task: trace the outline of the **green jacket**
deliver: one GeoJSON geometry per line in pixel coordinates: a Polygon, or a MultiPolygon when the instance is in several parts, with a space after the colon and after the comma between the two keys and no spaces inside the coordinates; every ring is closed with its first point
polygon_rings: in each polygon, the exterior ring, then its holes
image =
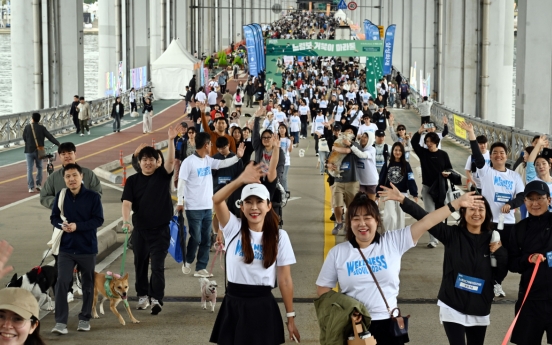
{"type": "MultiPolygon", "coordinates": [[[[40,194],[40,203],[51,210],[56,196],[58,192],[67,187],[65,181],[63,177],[63,168],[60,168],[49,176],[45,184],[42,188],[40,194]]],[[[83,172],[83,183],[86,189],[92,190],[102,195],[102,189],[100,181],[93,171],[85,167],[81,167],[83,172]]]]}
{"type": "Polygon", "coordinates": [[[366,330],[369,328],[371,318],[367,309],[364,304],[357,300],[344,294],[331,290],[324,294],[314,301],[317,316],[320,330],[320,345],[342,345],[346,344],[348,336],[353,334],[351,315],[355,309],[363,315],[362,321],[366,330]]]}

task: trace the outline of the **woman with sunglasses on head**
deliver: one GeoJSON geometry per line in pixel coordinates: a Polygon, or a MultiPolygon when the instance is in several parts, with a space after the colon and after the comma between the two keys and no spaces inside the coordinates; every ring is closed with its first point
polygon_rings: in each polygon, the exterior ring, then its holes
{"type": "MultiPolygon", "coordinates": [[[[278,228],[278,215],[273,211],[269,192],[260,180],[264,174],[261,166],[250,163],[238,178],[226,185],[213,196],[214,209],[217,215],[226,243],[226,267],[228,279],[228,286],[209,341],[218,344],[239,345],[243,344],[262,345],[282,344],[286,342],[283,323],[279,308],[271,291],[277,285],[280,290],[286,311],[289,339],[300,341],[300,335],[295,324],[295,313],[293,305],[293,285],[290,266],[296,262],[290,240],[287,232],[278,228]],[[242,188],[240,204],[241,215],[240,219],[230,213],[225,200],[239,188],[242,188]]],[[[274,143],[279,144],[277,138],[274,143]]]]}
{"type": "Polygon", "coordinates": [[[531,151],[526,163],[526,177],[525,182],[528,183],[535,180],[539,180],[545,182],[552,191],[552,176],[550,175],[550,171],[551,165],[548,157],[541,155],[542,150],[548,147],[548,140],[544,134],[538,140],[533,150],[531,151]]]}
{"type": "Polygon", "coordinates": [[[45,343],[40,335],[39,307],[36,298],[27,290],[20,288],[5,288],[0,291],[0,345],[45,345],[45,343]]]}
{"type": "Polygon", "coordinates": [[[394,126],[394,115],[390,114],[389,117],[389,129],[391,137],[394,142],[399,142],[403,144],[405,153],[405,158],[407,162],[409,162],[410,154],[412,150],[411,141],[410,143],[411,137],[411,133],[407,133],[405,125],[401,124],[397,124],[396,132],[394,126]]]}
{"type": "MultiPolygon", "coordinates": [[[[502,247],[498,233],[493,235],[492,219],[493,217],[490,206],[486,199],[482,198],[484,204],[474,207],[463,207],[459,209],[460,218],[457,224],[450,226],[440,222],[428,231],[443,244],[445,248],[443,267],[443,275],[438,296],[439,315],[441,324],[443,324],[450,345],[483,345],[487,327],[490,323],[490,313],[494,295],[494,287],[495,281],[502,281],[507,274],[508,266],[508,248],[502,247]]],[[[396,193],[392,198],[398,201],[402,210],[418,220],[423,218],[428,213],[416,203],[403,196],[396,193]]]]}
{"type": "MultiPolygon", "coordinates": [[[[378,205],[365,194],[359,191],[348,207],[346,215],[346,241],[333,247],[329,252],[316,282],[318,297],[329,291],[339,283],[342,293],[363,303],[367,308],[372,319],[369,331],[379,344],[392,345],[400,345],[410,342],[407,334],[396,337],[392,332],[393,323],[390,313],[397,308],[397,298],[399,291],[401,260],[405,252],[414,247],[424,233],[450,216],[452,212],[463,207],[469,208],[482,206],[481,196],[475,196],[473,192],[465,194],[446,205],[428,214],[422,219],[402,229],[386,231],[382,236],[376,231],[381,220],[378,205]],[[381,294],[376,282],[381,286],[381,294]],[[366,260],[370,266],[365,265],[366,260]],[[372,272],[376,280],[372,276],[372,272]]],[[[380,196],[397,201],[404,200],[404,196],[392,184],[392,189],[383,186],[380,196]]]]}

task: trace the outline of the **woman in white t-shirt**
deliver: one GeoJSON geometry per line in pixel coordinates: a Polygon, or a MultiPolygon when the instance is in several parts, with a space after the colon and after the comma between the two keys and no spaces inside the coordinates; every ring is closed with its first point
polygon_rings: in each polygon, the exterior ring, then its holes
{"type": "MultiPolygon", "coordinates": [[[[419,221],[402,229],[388,231],[381,235],[377,232],[378,225],[381,221],[378,205],[365,194],[359,191],[348,207],[345,218],[347,231],[346,236],[347,241],[337,245],[330,250],[316,282],[318,297],[334,288],[338,282],[342,293],[363,303],[367,308],[372,318],[369,330],[379,344],[392,345],[401,345],[409,342],[408,335],[401,337],[395,337],[391,332],[391,316],[364,260],[363,256],[367,258],[370,268],[377,280],[391,310],[397,308],[397,298],[399,291],[399,275],[401,267],[401,258],[406,251],[415,246],[420,237],[431,228],[449,217],[453,211],[457,210],[461,207],[478,207],[483,204],[479,196],[475,196],[473,192],[467,193],[443,207],[430,213],[419,221]]],[[[384,187],[380,195],[390,200],[400,201],[402,196],[395,187],[391,189],[384,187]]]]}
{"type": "Polygon", "coordinates": [[[300,336],[295,324],[295,314],[293,304],[293,285],[290,267],[296,261],[287,231],[278,229],[278,216],[274,211],[270,202],[270,194],[264,185],[259,182],[263,174],[261,165],[250,163],[240,176],[218,191],[213,197],[214,208],[220,224],[220,228],[226,240],[226,266],[228,281],[227,289],[210,338],[211,343],[240,345],[244,344],[273,345],[285,343],[284,327],[278,306],[271,291],[276,285],[277,280],[285,307],[290,341],[295,337],[299,342],[300,336]],[[243,186],[240,200],[241,220],[230,213],[225,201],[234,192],[243,186]]]}
{"type": "Polygon", "coordinates": [[[291,162],[290,154],[293,148],[293,137],[288,136],[287,127],[284,123],[280,123],[278,130],[278,135],[280,142],[280,147],[283,151],[285,153],[285,157],[284,172],[282,176],[280,181],[285,191],[289,191],[287,181],[288,172],[290,167],[290,160],[291,162]]]}
{"type": "Polygon", "coordinates": [[[243,104],[243,98],[241,90],[238,88],[236,91],[236,92],[233,97],[233,104],[235,108],[236,111],[241,113],[241,108],[243,104]]]}
{"type": "Polygon", "coordinates": [[[543,148],[548,148],[548,141],[546,136],[541,136],[538,140],[528,158],[526,164],[525,183],[531,182],[535,180],[539,180],[545,182],[549,187],[552,191],[552,177],[550,173],[550,163],[547,157],[539,154],[543,148]]]}

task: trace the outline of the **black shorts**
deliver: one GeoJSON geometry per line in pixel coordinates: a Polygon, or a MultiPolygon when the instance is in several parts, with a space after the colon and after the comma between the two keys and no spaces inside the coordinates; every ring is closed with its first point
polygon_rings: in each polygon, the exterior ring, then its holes
{"type": "MultiPolygon", "coordinates": [[[[511,342],[515,344],[532,345],[540,345],[543,337],[543,334],[546,330],[547,344],[552,344],[552,300],[527,300],[525,303],[512,333],[511,342]]],[[[517,313],[524,297],[520,295],[515,307],[515,313],[517,313]]]]}
{"type": "Polygon", "coordinates": [[[406,100],[408,96],[408,94],[406,93],[401,93],[400,96],[401,100],[406,100]]]}

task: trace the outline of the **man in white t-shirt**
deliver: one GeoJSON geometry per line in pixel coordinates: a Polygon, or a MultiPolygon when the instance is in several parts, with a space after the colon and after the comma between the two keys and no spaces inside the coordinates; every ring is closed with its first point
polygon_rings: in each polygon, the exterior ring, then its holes
{"type": "Polygon", "coordinates": [[[215,105],[217,105],[217,99],[218,95],[216,91],[213,89],[211,89],[208,95],[208,103],[211,109],[212,110],[213,110],[215,105]]]}
{"type": "Polygon", "coordinates": [[[195,101],[198,102],[205,103],[205,102],[207,99],[207,97],[204,91],[203,87],[200,87],[198,91],[195,96],[195,101]]]}
{"type": "Polygon", "coordinates": [[[421,119],[421,124],[423,124],[429,122],[431,113],[430,110],[432,106],[433,102],[433,100],[427,98],[429,97],[425,96],[424,95],[423,100],[419,105],[418,103],[418,109],[420,113],[421,119]]]}
{"type": "MultiPolygon", "coordinates": [[[[465,168],[467,178],[472,181],[479,194],[482,192],[481,187],[481,182],[475,164],[474,160],[472,159],[472,155],[470,155],[467,160],[465,168]]],[[[485,159],[485,164],[490,166],[491,161],[490,160],[490,154],[487,148],[488,141],[486,136],[482,135],[475,138],[477,142],[481,152],[485,159]]]]}
{"type": "Polygon", "coordinates": [[[363,133],[370,132],[375,134],[375,133],[378,129],[377,125],[371,123],[371,119],[370,115],[366,114],[365,113],[362,117],[363,124],[359,126],[358,133],[357,132],[357,137],[359,140],[363,133]]]}
{"type": "Polygon", "coordinates": [[[196,134],[195,140],[196,146],[196,152],[185,159],[182,163],[179,173],[177,211],[185,210],[188,221],[190,238],[188,242],[186,256],[181,270],[186,275],[191,273],[191,264],[198,253],[194,277],[203,277],[207,278],[212,276],[206,269],[209,259],[210,239],[212,222],[213,192],[212,171],[230,166],[237,163],[244,153],[244,146],[240,145],[236,156],[223,160],[216,160],[207,155],[211,152],[211,142],[210,135],[204,131],[196,134]]]}

